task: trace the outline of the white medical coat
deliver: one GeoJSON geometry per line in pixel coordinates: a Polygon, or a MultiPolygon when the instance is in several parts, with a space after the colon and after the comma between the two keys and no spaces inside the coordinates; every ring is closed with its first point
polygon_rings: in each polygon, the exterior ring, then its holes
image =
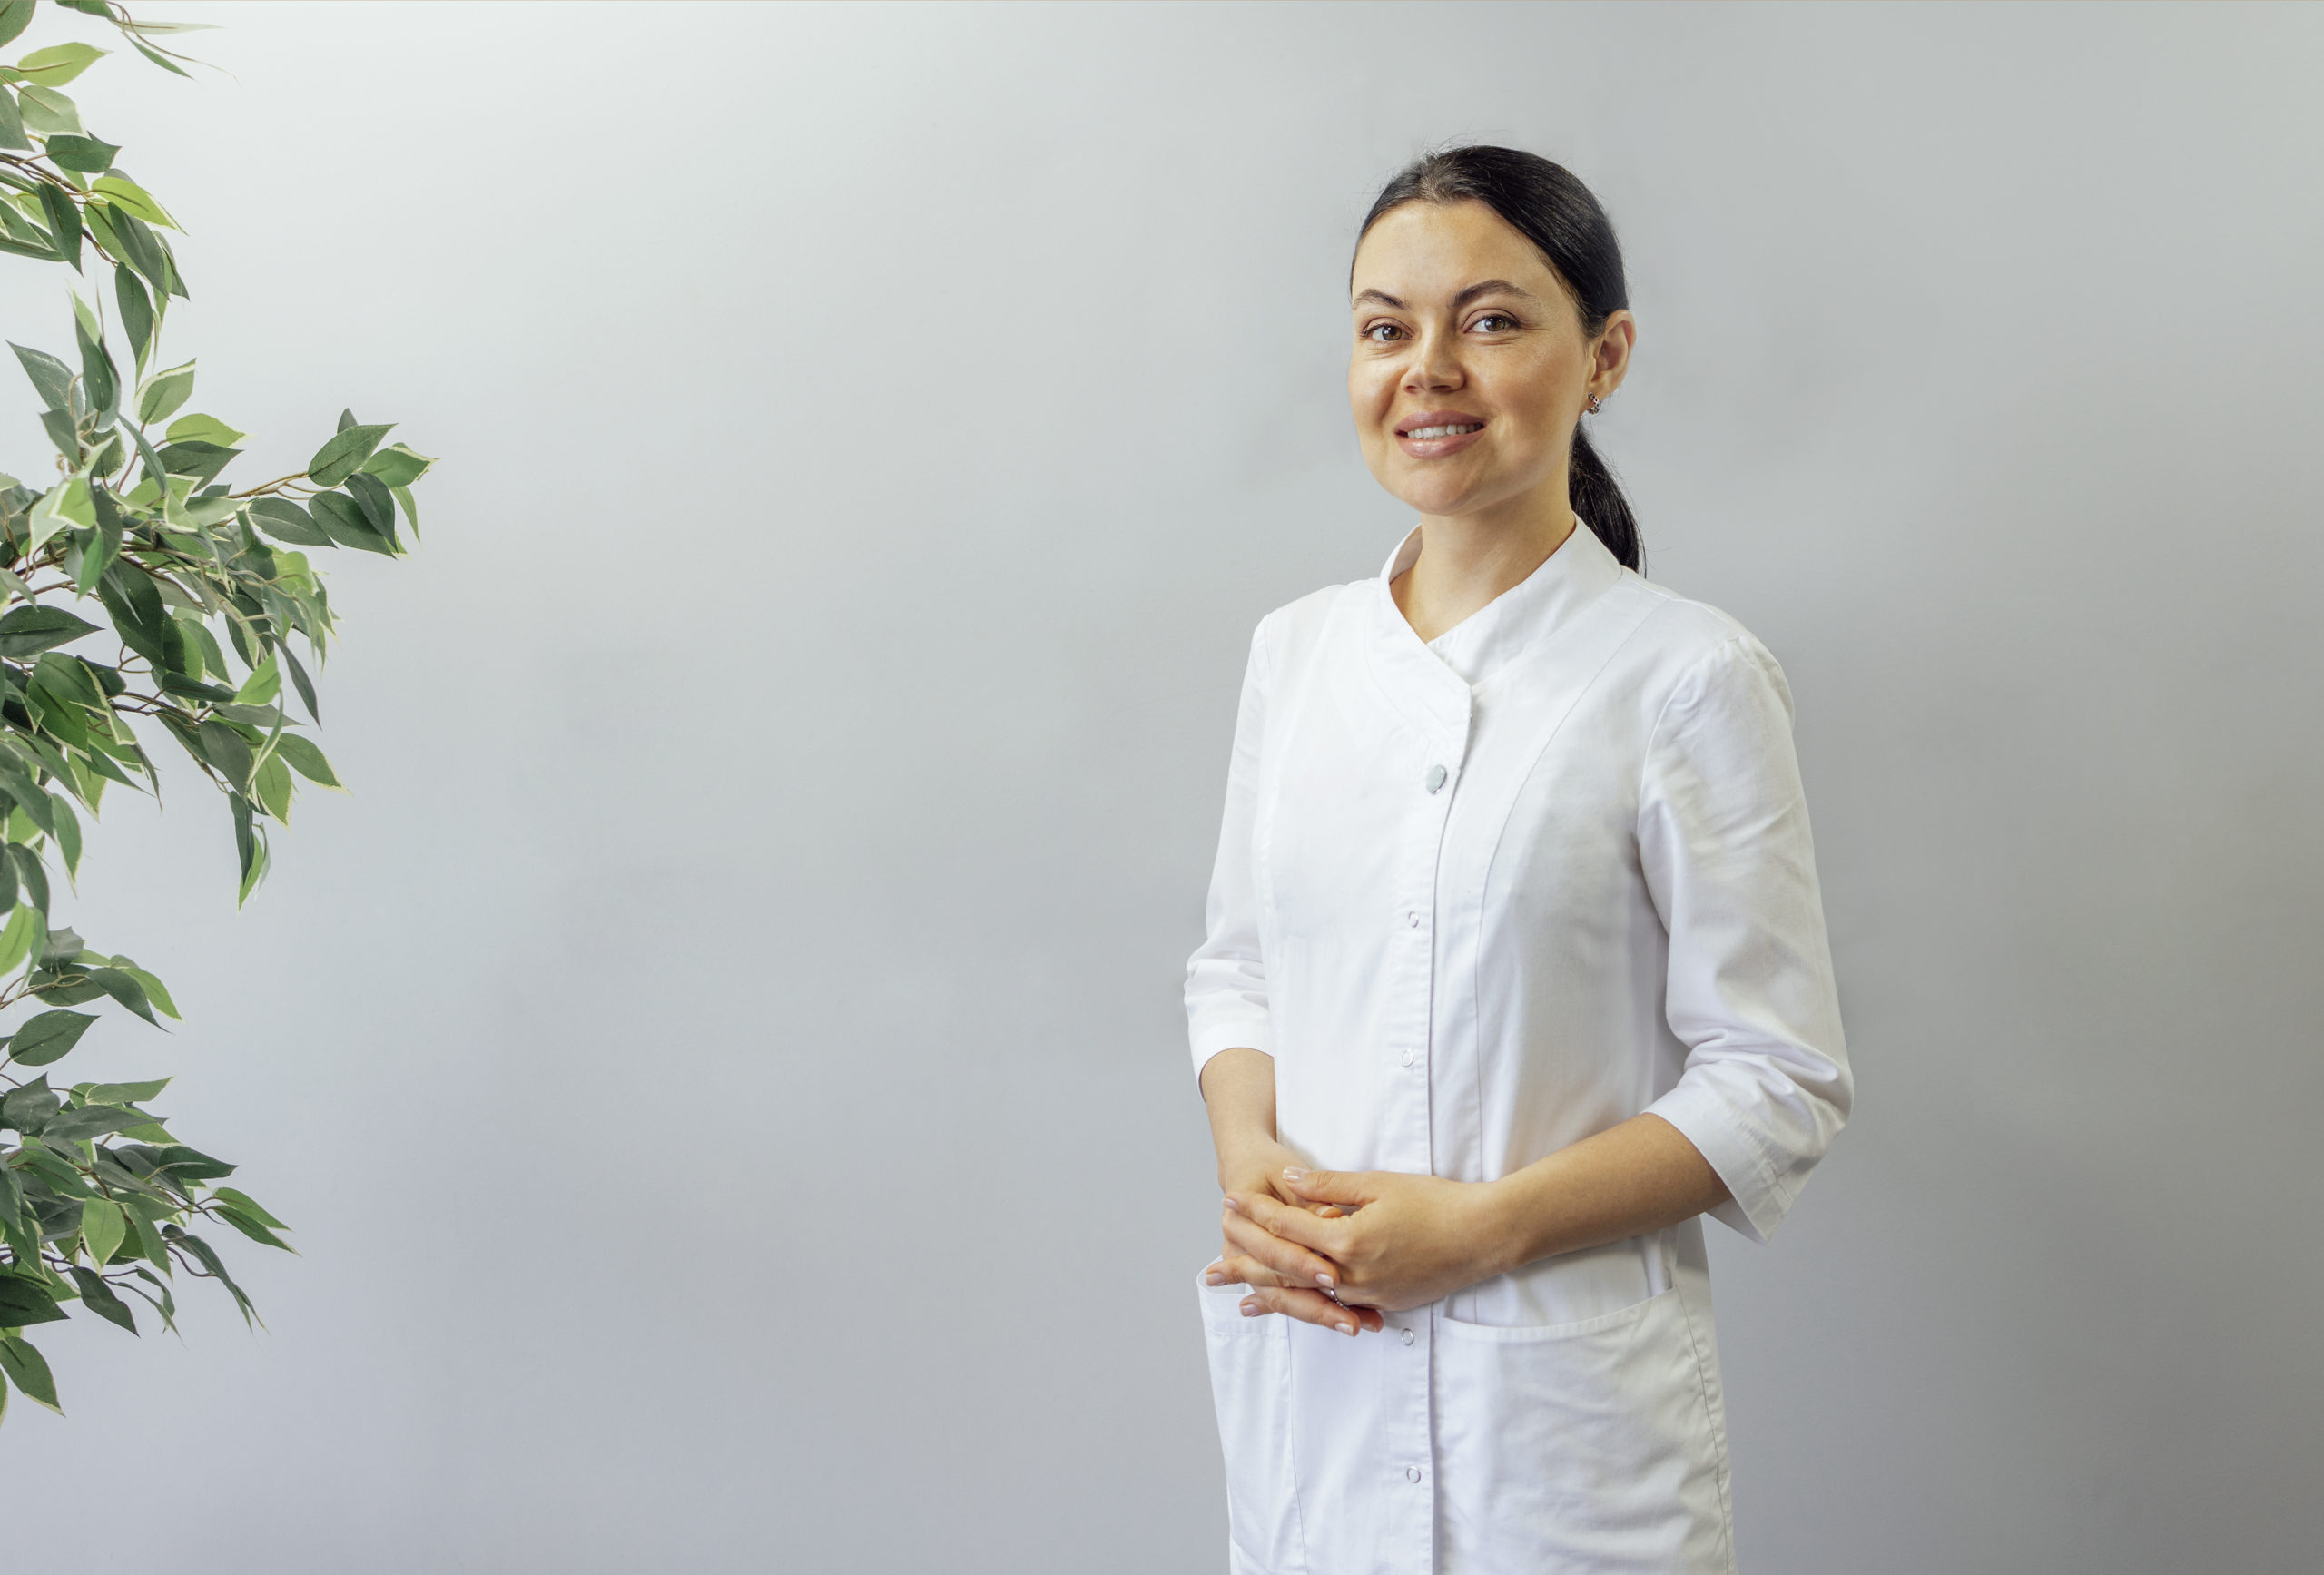
{"type": "MultiPolygon", "coordinates": [[[[1322,590],[1265,617],[1251,644],[1204,943],[1190,960],[1187,993],[1195,1066],[1233,1046],[1274,1057],[1279,1137],[1315,1166],[1492,1180],[1646,1110],[1668,1119],[1700,1150],[1733,1194],[1713,1215],[1757,1241],[1772,1232],[1846,1117],[1852,1095],[1783,674],[1763,645],[1726,615],[1645,582],[1581,527],[1531,576],[1433,644],[1423,643],[1394,605],[1388,585],[1419,553],[1417,528],[1373,579],[1322,590]]],[[[1228,1478],[1231,1569],[1238,1575],[1705,1575],[1734,1570],[1723,1411],[1700,1222],[1541,1261],[1388,1319],[1384,1334],[1345,1335],[1280,1316],[1242,1317],[1243,1286],[1198,1287],[1228,1478]]]]}

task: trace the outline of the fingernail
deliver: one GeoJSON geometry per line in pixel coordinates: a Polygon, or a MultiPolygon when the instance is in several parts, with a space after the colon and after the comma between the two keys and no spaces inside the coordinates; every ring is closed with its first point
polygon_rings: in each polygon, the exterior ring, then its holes
{"type": "Polygon", "coordinates": [[[1213,1286],[1216,1286],[1226,1283],[1226,1276],[1223,1272],[1215,1269],[1206,1272],[1205,1277],[1206,1284],[1213,1286]]]}
{"type": "Polygon", "coordinates": [[[1246,1317],[1259,1316],[1261,1309],[1256,1299],[1245,1300],[1240,1305],[1241,1314],[1246,1317]]]}
{"type": "Polygon", "coordinates": [[[1355,1326],[1349,1323],[1342,1322],[1335,1325],[1341,1332],[1351,1336],[1356,1335],[1357,1331],[1355,1326]]]}
{"type": "Polygon", "coordinates": [[[1224,1199],[1224,1206],[1229,1211],[1239,1213],[1239,1209],[1233,1196],[1228,1196],[1224,1199]]]}
{"type": "Polygon", "coordinates": [[[1285,1167],[1282,1173],[1286,1181],[1296,1182],[1303,1179],[1307,1173],[1302,1168],[1296,1167],[1285,1167]]]}
{"type": "Polygon", "coordinates": [[[1327,1291],[1333,1290],[1336,1286],[1333,1276],[1326,1273],[1318,1273],[1315,1277],[1317,1284],[1327,1291]]]}

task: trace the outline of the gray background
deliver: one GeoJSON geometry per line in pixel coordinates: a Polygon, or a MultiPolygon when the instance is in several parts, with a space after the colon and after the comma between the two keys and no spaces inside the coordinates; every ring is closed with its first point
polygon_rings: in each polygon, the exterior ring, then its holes
{"type": "MultiPolygon", "coordinates": [[[[1192,1571],[1223,1565],[1222,1489],[1190,1278],[1214,1245],[1211,1170],[1179,1020],[1248,627],[1297,593],[1371,572],[1406,521],[1362,470],[1343,403],[1344,274],[1353,226],[1379,180],[1431,142],[1501,138],[1569,162],[1618,219],[1643,329],[1634,373],[1600,428],[1644,520],[1655,576],[1742,617],[1790,673],[1861,1093],[1861,1115],[1771,1248],[1714,1234],[1745,1566],[1762,1572],[2295,1571],[2324,1547],[2324,1280],[2314,1248],[2319,1015],[2319,293],[2324,13],[2313,8],[684,8],[181,7],[229,27],[192,44],[234,74],[185,83],[114,58],[72,90],[191,231],[172,358],[202,357],[196,404],[260,435],[252,476],[296,468],[343,402],[443,457],[414,557],[333,566],[346,642],[325,678],[325,742],[356,795],[304,799],[269,887],[237,916],[226,815],[196,793],[108,812],[74,906],[85,931],[176,983],[184,1028],[104,1027],[73,1070],[182,1077],[162,1107],[298,1227],[303,1258],[238,1253],[271,1333],[191,1292],[184,1344],[83,1324],[44,1334],[71,1417],[15,1407],[0,1439],[7,1494],[185,1571],[1192,1571]]],[[[8,337],[70,345],[56,270],[0,259],[8,337]]],[[[0,465],[43,465],[28,392],[10,390],[0,465]]]]}

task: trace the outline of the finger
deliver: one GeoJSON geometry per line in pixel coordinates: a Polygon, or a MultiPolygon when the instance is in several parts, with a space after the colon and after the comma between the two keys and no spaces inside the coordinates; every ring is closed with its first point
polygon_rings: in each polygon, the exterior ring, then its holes
{"type": "Polygon", "coordinates": [[[1206,1283],[1214,1286],[1240,1284],[1256,1288],[1289,1285],[1289,1281],[1248,1256],[1230,1248],[1206,1269],[1205,1276],[1206,1283]]]}
{"type": "Polygon", "coordinates": [[[1259,1316],[1268,1313],[1276,1313],[1354,1336],[1365,1326],[1359,1312],[1341,1306],[1319,1292],[1295,1287],[1257,1289],[1241,1304],[1246,1316],[1259,1316]]]}
{"type": "MultiPolygon", "coordinates": [[[[1224,1223],[1225,1235],[1229,1245],[1297,1285],[1335,1289],[1340,1276],[1337,1266],[1328,1259],[1274,1234],[1244,1215],[1229,1213],[1224,1223]]],[[[1309,1217],[1299,1212],[1275,1206],[1279,1215],[1304,1219],[1309,1217]]]]}
{"type": "Polygon", "coordinates": [[[1375,1194],[1365,1173],[1348,1173],[1286,1167],[1282,1173],[1281,1183],[1299,1199],[1307,1204],[1326,1203],[1357,1206],[1374,1200],[1375,1194]]]}
{"type": "Polygon", "coordinates": [[[1343,1241],[1346,1226],[1343,1221],[1324,1219],[1305,1207],[1284,1205],[1264,1195],[1244,1195],[1228,1200],[1246,1220],[1276,1238],[1307,1249],[1327,1258],[1343,1241]]]}

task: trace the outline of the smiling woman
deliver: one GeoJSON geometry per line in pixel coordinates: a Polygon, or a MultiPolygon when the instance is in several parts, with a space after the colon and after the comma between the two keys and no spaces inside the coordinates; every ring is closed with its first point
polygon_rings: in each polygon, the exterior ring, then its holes
{"type": "Polygon", "coordinates": [[[1762,645],[1726,615],[1646,583],[1632,515],[1580,426],[1622,382],[1637,337],[1611,224],[1581,182],[1546,159],[1502,148],[1433,154],[1390,182],[1367,217],[1351,271],[1350,407],[1371,472],[1420,517],[1375,578],[1325,589],[1268,615],[1253,637],[1203,943],[1188,965],[1193,1055],[1217,1147],[1225,1247],[1200,1290],[1228,1478],[1235,1570],[1519,1575],[1526,1571],[1708,1575],[1734,1570],[1725,1432],[1700,1216],[1766,1240],[1848,1114],[1851,1090],[1782,673],[1762,645]]]}

